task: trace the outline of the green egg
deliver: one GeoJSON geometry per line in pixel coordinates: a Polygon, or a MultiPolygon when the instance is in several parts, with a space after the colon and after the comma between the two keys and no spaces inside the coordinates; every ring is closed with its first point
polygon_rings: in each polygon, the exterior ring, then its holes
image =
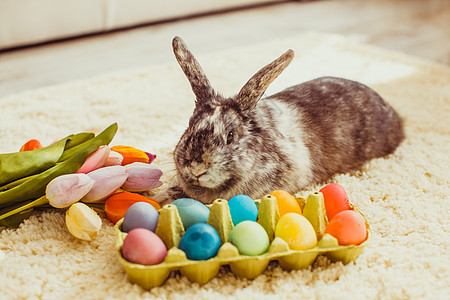
{"type": "Polygon", "coordinates": [[[230,234],[229,241],[233,244],[238,248],[240,254],[251,256],[255,256],[260,255],[264,253],[268,250],[270,242],[267,234],[263,227],[259,224],[255,222],[251,221],[243,221],[236,225],[230,234]]]}

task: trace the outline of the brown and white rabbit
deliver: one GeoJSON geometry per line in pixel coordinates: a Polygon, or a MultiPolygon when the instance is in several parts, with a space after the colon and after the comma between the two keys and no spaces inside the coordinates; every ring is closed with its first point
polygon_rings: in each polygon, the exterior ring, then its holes
{"type": "Polygon", "coordinates": [[[310,184],[325,181],[335,174],[359,169],[368,160],[384,156],[393,152],[405,137],[401,117],[375,91],[360,83],[340,78],[326,77],[316,79],[288,88],[277,94],[261,99],[268,86],[292,61],[295,52],[289,50],[256,73],[243,87],[235,97],[227,98],[215,92],[201,67],[180,37],[174,37],[173,50],[177,60],[188,79],[196,98],[196,105],[188,127],[175,148],[174,157],[177,173],[177,184],[158,194],[155,198],[165,204],[182,197],[189,197],[209,204],[217,198],[228,199],[239,194],[246,194],[253,198],[257,198],[280,188],[292,193],[298,192],[310,184]]]}

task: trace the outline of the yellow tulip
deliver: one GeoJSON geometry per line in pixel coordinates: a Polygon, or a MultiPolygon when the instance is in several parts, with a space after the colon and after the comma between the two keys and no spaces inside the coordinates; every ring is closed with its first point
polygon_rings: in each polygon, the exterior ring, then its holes
{"type": "Polygon", "coordinates": [[[89,241],[93,240],[97,235],[101,227],[102,223],[101,219],[94,210],[85,204],[79,202],[74,204],[67,210],[66,215],[66,225],[70,233],[77,238],[89,241]]]}

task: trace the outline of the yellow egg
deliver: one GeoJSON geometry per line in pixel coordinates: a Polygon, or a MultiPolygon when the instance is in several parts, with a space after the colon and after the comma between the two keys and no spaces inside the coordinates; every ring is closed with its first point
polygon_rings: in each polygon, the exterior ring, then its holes
{"type": "Polygon", "coordinates": [[[296,213],[288,213],[281,217],[278,221],[275,232],[275,237],[279,237],[284,240],[288,243],[290,249],[295,250],[303,250],[310,249],[315,247],[317,243],[317,239],[316,234],[313,227],[309,221],[303,216],[296,213]]]}
{"type": "Polygon", "coordinates": [[[277,204],[279,212],[280,217],[281,217],[288,213],[295,213],[302,214],[302,211],[298,203],[294,197],[289,193],[285,191],[281,190],[276,190],[269,194],[273,196],[277,199],[277,204]]]}

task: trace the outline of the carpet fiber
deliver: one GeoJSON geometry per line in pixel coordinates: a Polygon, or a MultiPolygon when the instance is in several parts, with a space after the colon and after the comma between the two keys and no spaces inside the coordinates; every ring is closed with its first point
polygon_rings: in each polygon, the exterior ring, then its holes
{"type": "MultiPolygon", "coordinates": [[[[329,181],[340,183],[347,190],[350,200],[364,213],[373,233],[373,241],[356,261],[347,265],[332,263],[322,256],[308,269],[288,272],[272,262],[262,275],[253,280],[239,278],[223,267],[217,277],[202,287],[177,274],[171,275],[164,286],[147,291],[128,282],[125,272],[116,259],[114,228],[103,215],[103,225],[98,237],[92,242],[78,240],[70,235],[65,227],[63,210],[35,213],[16,230],[0,227],[0,292],[2,299],[122,298],[197,299],[229,298],[248,299],[407,299],[411,298],[444,299],[450,294],[449,180],[450,176],[450,68],[392,52],[354,43],[340,36],[309,33],[294,37],[238,49],[232,49],[198,58],[216,89],[229,96],[234,95],[253,73],[291,47],[296,53],[294,61],[269,89],[268,95],[289,86],[320,76],[338,76],[359,81],[373,88],[387,100],[404,118],[407,138],[392,156],[371,161],[359,172],[339,175],[329,181]]],[[[194,106],[189,84],[174,59],[172,64],[133,69],[61,85],[24,92],[0,99],[0,153],[16,151],[29,139],[36,138],[46,145],[59,137],[82,131],[99,132],[113,122],[119,122],[119,131],[111,145],[130,145],[157,154],[156,164],[166,173],[163,178],[166,185],[173,174],[171,153],[185,128],[194,106]]],[[[325,183],[307,188],[306,193],[319,189],[325,183]]]]}

